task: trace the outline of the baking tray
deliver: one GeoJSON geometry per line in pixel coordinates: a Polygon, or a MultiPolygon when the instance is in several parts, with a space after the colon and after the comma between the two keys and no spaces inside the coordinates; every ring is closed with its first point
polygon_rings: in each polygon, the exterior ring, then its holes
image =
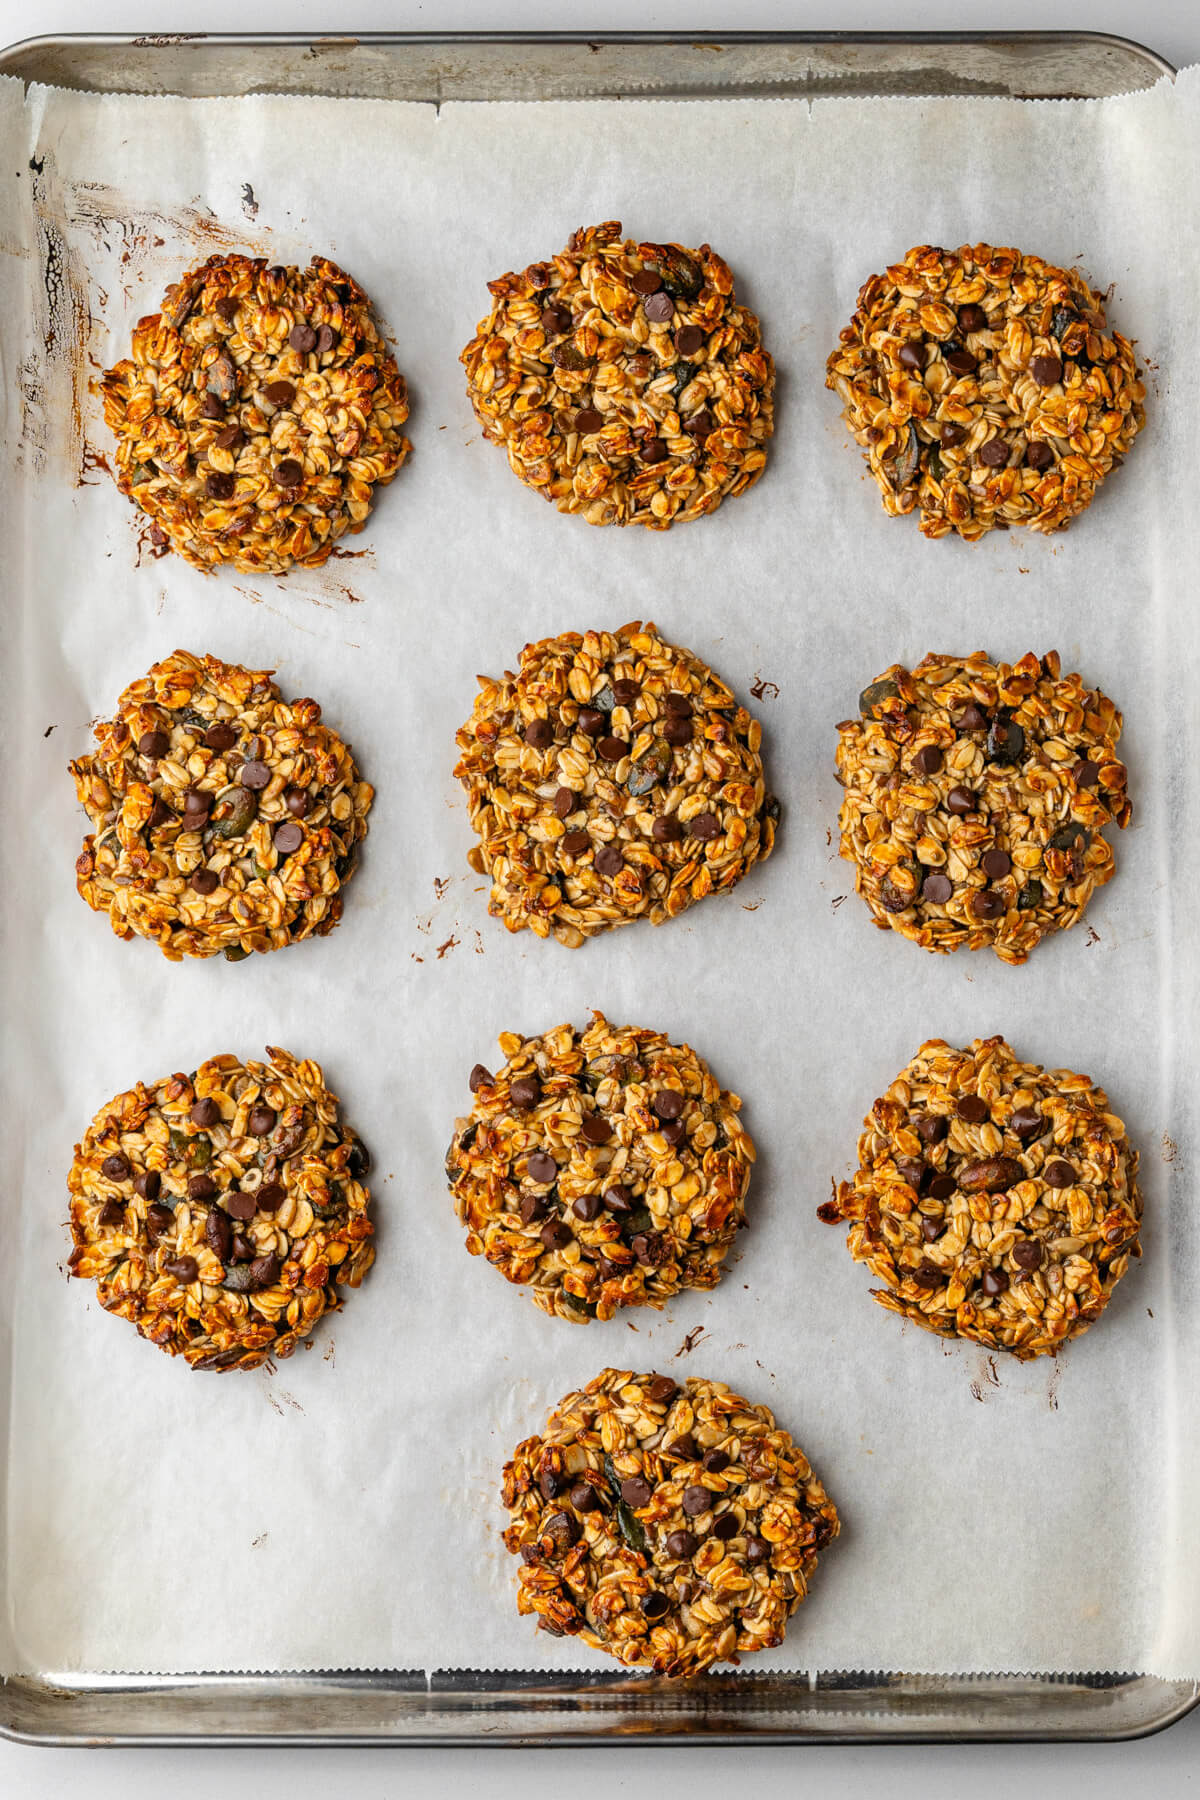
{"type": "MultiPolygon", "coordinates": [[[[778,1675],[716,1674],[679,1684],[612,1673],[330,1670],[303,1674],[85,1675],[68,1670],[44,1670],[0,1683],[0,1733],[27,1742],[58,1744],[225,1742],[295,1743],[612,1744],[629,1740],[694,1743],[923,1741],[957,1739],[1113,1739],[1143,1735],[1174,1722],[1200,1701],[1200,1684],[1127,1674],[936,1677],[862,1671],[778,1675]]],[[[202,96],[257,93],[298,93],[421,101],[745,97],[930,94],[1097,98],[1145,87],[1174,72],[1165,59],[1130,41],[1099,33],[555,33],[301,35],[77,35],[32,39],[0,53],[0,74],[82,90],[202,96]]]]}

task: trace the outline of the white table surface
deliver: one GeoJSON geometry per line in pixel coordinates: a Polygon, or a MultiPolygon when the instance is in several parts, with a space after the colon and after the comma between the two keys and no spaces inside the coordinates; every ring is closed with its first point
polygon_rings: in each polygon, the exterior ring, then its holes
{"type": "MultiPolygon", "coordinates": [[[[630,1746],[611,1751],[419,1750],[50,1750],[0,1742],[0,1800],[135,1800],[169,1793],[172,1800],[211,1800],[215,1791],[253,1792],[256,1800],[291,1800],[296,1791],[365,1800],[396,1800],[486,1783],[487,1800],[513,1800],[531,1787],[632,1794],[663,1780],[691,1800],[737,1791],[730,1785],[748,1779],[770,1792],[792,1793],[803,1783],[815,1793],[927,1800],[929,1793],[1045,1793],[1105,1800],[1129,1788],[1174,1797],[1198,1785],[1190,1758],[1200,1755],[1199,1709],[1178,1725],[1145,1741],[1107,1746],[919,1746],[864,1748],[655,1749],[646,1762],[632,1758],[630,1746]]],[[[11,43],[36,33],[278,30],[346,33],[366,30],[501,29],[1089,29],[1135,38],[1179,66],[1200,59],[1200,0],[1059,0],[1051,9],[1035,0],[714,0],[610,0],[574,8],[568,0],[368,0],[253,0],[154,0],[0,0],[0,43],[11,43]]]]}

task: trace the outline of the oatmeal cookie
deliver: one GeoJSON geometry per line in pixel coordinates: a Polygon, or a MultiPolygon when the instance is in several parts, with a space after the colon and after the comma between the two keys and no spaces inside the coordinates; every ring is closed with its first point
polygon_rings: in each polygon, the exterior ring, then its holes
{"type": "Polygon", "coordinates": [[[567,513],[578,513],[592,525],[641,524],[660,530],[704,515],[754,483],[763,471],[773,420],[774,364],[762,345],[758,318],[734,300],[731,270],[707,244],[698,249],[623,240],[616,221],[575,232],[562,254],[488,282],[494,305],[460,358],[468,371],[468,396],[487,440],[504,447],[516,477],[567,513]]]}
{"type": "Polygon", "coordinates": [[[375,1258],[364,1176],[370,1161],[357,1136],[340,1123],[338,1105],[317,1064],[268,1046],[269,1063],[241,1063],[233,1054],[210,1058],[191,1077],[178,1073],[118,1095],[97,1114],[75,1154],[69,1178],[72,1275],[95,1280],[100,1305],[135,1324],[140,1335],[197,1369],[253,1368],[267,1359],[288,1357],[324,1314],[342,1306],[341,1287],[357,1287],[375,1258]]]}
{"type": "Polygon", "coordinates": [[[838,1513],[802,1452],[765,1406],[754,1406],[718,1382],[605,1369],[582,1390],[567,1395],[548,1419],[545,1434],[525,1440],[505,1467],[502,1498],[512,1520],[503,1537],[510,1552],[520,1557],[517,1605],[554,1636],[573,1635],[625,1663],[671,1677],[688,1676],[783,1642],[788,1619],[805,1597],[818,1555],[840,1532],[838,1513]]]}
{"type": "Polygon", "coordinates": [[[1114,851],[1101,833],[1112,822],[1123,828],[1131,818],[1125,767],[1115,754],[1123,719],[1110,700],[1073,673],[1063,678],[1057,652],[1040,659],[1029,653],[1014,665],[992,662],[982,652],[965,658],[928,654],[913,671],[895,664],[860,694],[860,717],[838,725],[837,773],[846,792],[840,812],[841,856],[855,865],[857,887],[879,928],[894,930],[934,952],[989,946],[1007,963],[1021,963],[1046,934],[1075,925],[1096,888],[1110,881],[1115,869],[1114,851]]]}
{"type": "Polygon", "coordinates": [[[134,329],[131,355],[103,374],[104,419],[116,437],[117,486],[152,520],[152,533],[206,573],[223,562],[250,573],[324,564],[339,537],[362,530],[376,487],[390,482],[412,448],[400,429],[409,414],[405,383],[372,317],[366,294],[333,262],[314,256],[307,271],[225,253],[184,274],[166,293],[161,312],[141,319],[134,329]]]}
{"type": "Polygon", "coordinates": [[[926,1042],[871,1110],[858,1143],[859,1170],[817,1212],[828,1223],[849,1222],[848,1247],[886,1286],[872,1295],[883,1306],[942,1336],[966,1338],[1024,1359],[1055,1351],[1098,1319],[1138,1245],[1142,1201],[1137,1182],[1138,1157],[1105,1093],[1087,1077],[1020,1061],[1002,1037],[993,1037],[960,1051],[937,1039],[926,1042]]]}
{"type": "Polygon", "coordinates": [[[1011,249],[980,244],[951,251],[920,245],[882,275],[872,275],[860,290],[857,310],[828,359],[826,385],[838,392],[850,431],[862,448],[889,515],[921,511],[921,532],[933,539],[954,532],[971,541],[993,528],[1022,526],[1045,533],[1063,528],[1089,505],[1106,474],[1119,465],[1145,422],[1143,385],[1131,342],[1106,325],[1103,295],[1090,289],[1080,274],[1011,249]]]}
{"type": "Polygon", "coordinates": [[[224,953],[231,962],[332,930],[342,916],[342,889],[353,873],[374,790],[362,780],[347,745],[321,722],[320,706],[308,698],[285,703],[267,671],[253,671],[179,649],[123,691],[115,718],[97,723],[98,750],[69,764],[78,798],[94,825],[76,862],[77,889],[93,910],[106,912],[116,936],[150,938],[170,960],[224,953]]]}
{"type": "Polygon", "coordinates": [[[457,1216],[467,1227],[467,1250],[484,1256],[512,1282],[529,1286],[536,1305],[555,1316],[577,1322],[611,1318],[622,1306],[661,1305],[681,1289],[715,1287],[738,1228],[746,1225],[744,1201],[756,1152],[738,1117],[741,1100],[720,1087],[696,1052],[650,1029],[612,1026],[599,1011],[582,1033],[568,1024],[533,1039],[507,1032],[498,1040],[505,1062],[497,1075],[476,1064],[468,1081],[475,1098],[470,1116],[458,1119],[445,1164],[457,1216]]]}
{"type": "Polygon", "coordinates": [[[614,632],[569,633],[524,646],[518,674],[482,678],[472,717],[456,736],[462,754],[454,772],[467,791],[470,822],[481,840],[470,865],[492,879],[489,909],[511,932],[526,928],[571,947],[606,929],[644,918],[658,925],[707,895],[731,888],[773,848],[779,806],[766,790],[760,753],[761,729],[721,680],[693,654],[665,643],[652,623],[633,623],[614,632]]]}

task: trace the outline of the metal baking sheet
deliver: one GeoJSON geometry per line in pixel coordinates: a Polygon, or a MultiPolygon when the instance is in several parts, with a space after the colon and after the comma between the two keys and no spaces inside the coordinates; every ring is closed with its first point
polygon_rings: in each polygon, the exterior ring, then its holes
{"type": "MultiPolygon", "coordinates": [[[[850,1741],[985,1737],[1118,1737],[1147,1732],[1178,1718],[1200,1698],[1195,1684],[1140,1676],[991,1676],[954,1679],[861,1672],[817,1672],[806,1676],[718,1674],[680,1685],[610,1673],[325,1672],[298,1675],[82,1676],[67,1669],[6,1681],[0,1700],[0,1730],[37,1742],[214,1741],[604,1743],[639,1735],[663,1741],[850,1741]]],[[[928,94],[1097,97],[1153,84],[1170,66],[1139,46],[1098,34],[901,35],[811,34],[647,35],[425,35],[311,39],[291,35],[264,37],[83,37],[35,40],[0,54],[0,73],[92,91],[206,95],[273,92],[441,100],[928,94]]]]}

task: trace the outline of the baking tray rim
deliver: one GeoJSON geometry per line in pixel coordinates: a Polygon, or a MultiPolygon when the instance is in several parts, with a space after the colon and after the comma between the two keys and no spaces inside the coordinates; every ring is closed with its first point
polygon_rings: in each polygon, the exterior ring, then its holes
{"type": "MultiPolygon", "coordinates": [[[[728,1728],[655,1731],[649,1716],[644,1730],[626,1720],[595,1731],[514,1729],[400,1732],[386,1727],[358,1732],[203,1730],[88,1730],[63,1728],[30,1729],[16,1723],[10,1702],[26,1691],[59,1700],[65,1715],[87,1694],[94,1697],[103,1690],[25,1675],[0,1679],[0,1739],[35,1747],[107,1747],[212,1745],[353,1746],[386,1743],[399,1746],[460,1748],[487,1745],[557,1748],[660,1744],[668,1746],[976,1742],[1121,1741],[1152,1736],[1176,1723],[1200,1705],[1200,1683],[1144,1675],[1113,1678],[1111,1692],[1138,1684],[1160,1691],[1161,1707],[1142,1720],[1110,1729],[1064,1724],[1008,1729],[976,1728],[966,1719],[903,1730],[887,1720],[882,1697],[872,1714],[880,1728],[856,1721],[829,1731],[813,1731],[811,1724],[758,1731],[728,1728]]],[[[72,47],[153,51],[197,46],[268,50],[278,46],[379,47],[561,46],[696,47],[712,44],[938,48],[1107,46],[1155,71],[1155,79],[1176,76],[1175,66],[1149,47],[1124,35],[1092,30],[997,31],[596,31],[549,31],[134,33],[41,33],[0,48],[0,73],[21,77],[20,61],[37,52],[69,52],[72,47]]],[[[132,1700],[130,1690],[152,1681],[161,1689],[220,1680],[258,1681],[266,1697],[272,1686],[289,1679],[331,1683],[336,1671],[282,1672],[236,1678],[196,1674],[148,1677],[113,1675],[112,1692],[132,1700]]],[[[889,1677],[893,1696],[907,1680],[939,1684],[927,1692],[966,1697],[983,1680],[1012,1681],[1012,1693],[1020,1692],[1017,1678],[969,1676],[909,1677],[898,1671],[889,1677]]],[[[1065,1708],[1082,1689],[1070,1686],[1084,1678],[1033,1674],[1020,1677],[1034,1691],[1062,1688],[1065,1708]]],[[[528,1672],[496,1672],[496,1690],[516,1701],[528,1672]]],[[[349,1672],[380,1686],[403,1672],[363,1671],[349,1672]]],[[[793,1681],[815,1691],[821,1676],[801,1673],[793,1681]]],[[[864,1674],[859,1694],[881,1693],[864,1674]]],[[[432,1697],[436,1676],[440,1670],[427,1679],[425,1693],[432,1697]]],[[[463,1722],[484,1714],[463,1712],[463,1722]]]]}

